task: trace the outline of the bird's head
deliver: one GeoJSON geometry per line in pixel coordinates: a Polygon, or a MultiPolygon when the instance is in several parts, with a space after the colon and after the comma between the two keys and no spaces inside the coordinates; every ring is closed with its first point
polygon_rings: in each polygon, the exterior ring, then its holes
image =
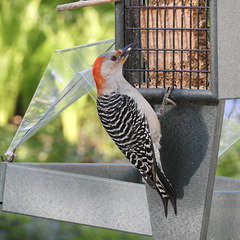
{"type": "Polygon", "coordinates": [[[98,94],[102,95],[103,89],[113,85],[119,75],[122,76],[122,69],[123,65],[127,59],[131,50],[131,47],[134,42],[121,49],[117,50],[111,50],[104,53],[99,56],[94,62],[92,71],[93,75],[97,88],[98,94]]]}

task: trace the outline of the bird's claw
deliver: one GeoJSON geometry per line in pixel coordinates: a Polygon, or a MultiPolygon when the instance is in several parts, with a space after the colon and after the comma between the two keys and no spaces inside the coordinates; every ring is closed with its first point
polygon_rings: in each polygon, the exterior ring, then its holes
{"type": "Polygon", "coordinates": [[[167,88],[164,95],[162,105],[167,105],[165,104],[170,103],[174,105],[175,107],[176,105],[176,103],[171,99],[169,97],[173,89],[173,86],[171,86],[167,88]]]}
{"type": "Polygon", "coordinates": [[[164,95],[163,99],[162,104],[157,113],[157,115],[159,119],[163,116],[164,108],[167,103],[171,103],[172,105],[176,106],[176,103],[171,99],[169,97],[174,87],[172,86],[171,86],[167,88],[164,95]]]}

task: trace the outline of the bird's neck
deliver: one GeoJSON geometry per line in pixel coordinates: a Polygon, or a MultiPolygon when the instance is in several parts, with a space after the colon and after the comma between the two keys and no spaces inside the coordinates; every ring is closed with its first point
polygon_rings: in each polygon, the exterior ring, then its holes
{"type": "Polygon", "coordinates": [[[101,84],[98,86],[97,87],[98,95],[109,95],[114,92],[119,92],[119,86],[123,83],[121,82],[126,80],[124,78],[121,71],[117,72],[115,73],[117,74],[106,76],[102,79],[101,84]]]}

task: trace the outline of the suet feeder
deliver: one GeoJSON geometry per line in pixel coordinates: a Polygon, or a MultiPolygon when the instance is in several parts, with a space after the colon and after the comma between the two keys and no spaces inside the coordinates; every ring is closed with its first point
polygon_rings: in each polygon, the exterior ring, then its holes
{"type": "Polygon", "coordinates": [[[124,0],[116,4],[116,48],[120,48],[125,44],[134,41],[138,43],[133,52],[131,57],[128,61],[125,70],[125,76],[134,85],[139,88],[142,93],[152,98],[156,96],[159,97],[158,93],[162,92],[161,89],[171,85],[175,86],[176,90],[173,96],[187,99],[207,101],[207,99],[211,101],[223,99],[239,98],[240,91],[240,87],[236,80],[240,70],[238,63],[239,57],[237,40],[239,36],[238,16],[237,12],[239,8],[237,3],[230,3],[223,0],[218,1],[214,0],[152,0],[148,1],[140,0],[124,0]]]}
{"type": "MultiPolygon", "coordinates": [[[[239,62],[240,58],[239,50],[240,28],[238,21],[240,6],[237,1],[215,0],[99,0],[100,3],[115,2],[116,24],[116,32],[115,41],[117,49],[135,41],[136,45],[133,49],[131,56],[126,63],[124,71],[125,77],[143,94],[153,107],[157,108],[161,103],[166,87],[175,86],[171,96],[178,106],[168,106],[161,120],[162,133],[161,150],[161,157],[164,170],[177,192],[178,215],[176,217],[170,206],[167,219],[165,215],[161,200],[157,193],[143,184],[138,172],[129,164],[80,164],[0,163],[0,210],[5,211],[100,227],[152,236],[154,240],[163,239],[237,239],[240,234],[238,226],[240,222],[239,216],[240,204],[237,200],[240,196],[240,181],[215,176],[225,99],[240,98],[240,86],[237,79],[240,74],[239,62]]],[[[99,1],[79,1],[75,4],[70,4],[72,8],[77,5],[95,5],[99,1]]]]}
{"type": "Polygon", "coordinates": [[[239,4],[227,1],[205,0],[124,0],[116,4],[116,47],[120,48],[129,42],[136,41],[137,45],[133,50],[132,56],[128,60],[124,71],[126,79],[139,90],[154,107],[161,103],[165,87],[174,86],[171,98],[177,102],[177,107],[169,106],[161,120],[162,134],[162,142],[161,157],[166,174],[177,190],[178,200],[178,216],[171,215],[166,219],[162,219],[163,214],[158,197],[153,190],[147,188],[147,195],[152,229],[154,239],[205,239],[211,234],[208,229],[214,182],[224,108],[224,99],[240,98],[240,89],[237,78],[240,72],[238,61],[239,57],[239,31],[238,16],[239,4]]]}

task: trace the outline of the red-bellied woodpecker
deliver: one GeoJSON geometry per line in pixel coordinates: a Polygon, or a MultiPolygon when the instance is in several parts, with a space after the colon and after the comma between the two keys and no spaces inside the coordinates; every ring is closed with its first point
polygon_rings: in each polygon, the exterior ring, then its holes
{"type": "Polygon", "coordinates": [[[122,74],[122,67],[128,56],[131,49],[130,44],[121,50],[111,50],[104,53],[95,60],[92,71],[97,88],[98,97],[97,98],[97,104],[98,114],[103,125],[106,130],[118,147],[129,160],[139,171],[148,184],[160,194],[165,208],[165,214],[167,217],[167,207],[169,198],[172,203],[176,215],[176,194],[171,184],[164,174],[161,164],[159,151],[161,134],[159,119],[151,106],[137,90],[126,81],[122,74]]]}

